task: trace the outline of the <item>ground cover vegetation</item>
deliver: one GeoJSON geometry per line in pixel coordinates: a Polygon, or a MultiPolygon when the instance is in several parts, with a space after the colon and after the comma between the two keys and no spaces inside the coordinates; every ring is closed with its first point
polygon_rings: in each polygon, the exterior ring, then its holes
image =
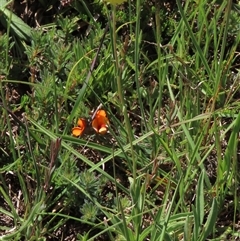
{"type": "Polygon", "coordinates": [[[239,142],[240,116],[240,43],[240,9],[238,1],[149,0],[121,1],[117,4],[95,0],[90,1],[80,0],[47,0],[15,1],[0,0],[0,99],[2,117],[0,121],[0,240],[148,240],[155,241],[190,240],[194,241],[213,240],[240,240],[240,189],[239,182],[240,146],[239,142]]]}

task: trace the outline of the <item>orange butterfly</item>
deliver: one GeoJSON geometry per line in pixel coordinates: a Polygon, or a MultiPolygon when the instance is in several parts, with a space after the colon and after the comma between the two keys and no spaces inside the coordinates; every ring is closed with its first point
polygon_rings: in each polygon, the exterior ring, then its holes
{"type": "MultiPolygon", "coordinates": [[[[109,121],[107,117],[106,111],[101,109],[97,111],[93,117],[92,120],[91,125],[92,123],[92,128],[94,129],[96,133],[101,134],[105,134],[107,133],[109,121]]],[[[73,128],[72,131],[72,135],[77,136],[75,137],[81,136],[88,125],[87,121],[85,119],[81,118],[80,117],[77,124],[78,126],[73,128]]]]}

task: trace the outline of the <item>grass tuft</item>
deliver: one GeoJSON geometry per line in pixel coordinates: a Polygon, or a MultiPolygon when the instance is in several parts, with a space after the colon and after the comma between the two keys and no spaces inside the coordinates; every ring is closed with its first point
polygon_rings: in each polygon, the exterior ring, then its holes
{"type": "Polygon", "coordinates": [[[2,110],[0,144],[0,238],[6,240],[142,240],[190,240],[194,241],[239,239],[239,133],[240,129],[239,80],[239,11],[234,1],[175,1],[126,1],[118,5],[102,1],[34,1],[20,4],[15,1],[0,1],[0,60],[0,105],[2,110]],[[78,137],[72,135],[72,128],[79,131],[78,124],[83,130],[78,137]]]}

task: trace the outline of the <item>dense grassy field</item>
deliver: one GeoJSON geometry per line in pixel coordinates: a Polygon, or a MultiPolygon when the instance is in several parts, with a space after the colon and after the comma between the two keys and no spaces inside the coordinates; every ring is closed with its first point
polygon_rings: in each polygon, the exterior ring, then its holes
{"type": "Polygon", "coordinates": [[[80,0],[65,1],[53,0],[12,1],[0,0],[0,105],[2,110],[0,144],[0,240],[88,240],[167,241],[240,240],[240,143],[240,6],[238,1],[148,0],[123,1],[119,0],[119,4],[95,0],[90,1],[80,0]]]}

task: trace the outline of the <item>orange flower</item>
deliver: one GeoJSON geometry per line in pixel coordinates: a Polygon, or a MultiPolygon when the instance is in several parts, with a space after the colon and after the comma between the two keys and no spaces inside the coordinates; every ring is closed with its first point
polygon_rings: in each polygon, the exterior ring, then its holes
{"type": "Polygon", "coordinates": [[[73,128],[72,131],[72,135],[78,137],[82,135],[87,125],[87,123],[85,119],[81,118],[80,118],[77,123],[78,126],[73,128]]]}
{"type": "Polygon", "coordinates": [[[109,120],[108,120],[106,112],[103,110],[98,110],[95,116],[92,121],[92,126],[95,131],[100,134],[106,134],[106,133],[108,129],[109,120]]]}

